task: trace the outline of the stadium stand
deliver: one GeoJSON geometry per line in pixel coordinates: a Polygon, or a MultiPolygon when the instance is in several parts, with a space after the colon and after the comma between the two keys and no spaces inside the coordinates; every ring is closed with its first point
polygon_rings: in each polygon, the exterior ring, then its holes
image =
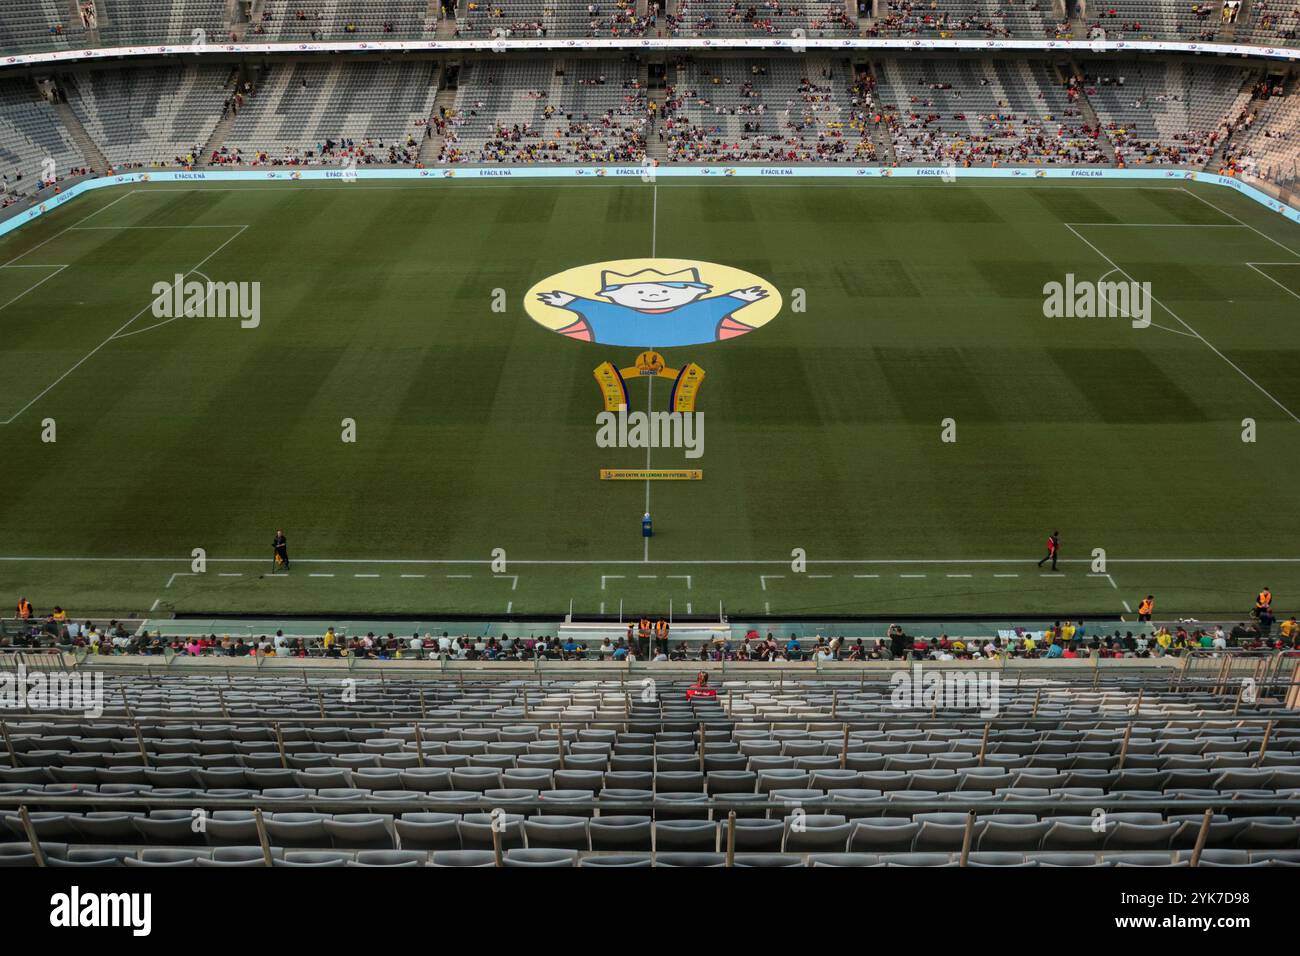
{"type": "Polygon", "coordinates": [[[1127,165],[1150,164],[1201,167],[1213,157],[1226,120],[1240,114],[1251,94],[1243,87],[1252,76],[1250,69],[1231,66],[1196,67],[1180,62],[1105,61],[1085,65],[1087,94],[1119,159],[1127,165]]]}
{"type": "Polygon", "coordinates": [[[546,161],[553,162],[639,162],[645,157],[645,130],[648,120],[645,92],[640,85],[636,64],[626,60],[574,60],[562,64],[551,61],[508,62],[481,59],[462,68],[455,104],[447,120],[447,135],[439,162],[510,163],[546,161]]]}
{"type": "Polygon", "coordinates": [[[355,696],[344,700],[332,675],[153,674],[108,672],[101,687],[105,713],[97,719],[44,712],[7,721],[0,775],[0,866],[35,865],[37,852],[52,866],[367,866],[984,866],[1287,866],[1300,865],[1300,716],[1267,693],[1247,707],[1212,676],[1217,660],[1200,677],[1176,683],[1157,669],[1079,678],[1058,673],[1002,682],[998,716],[977,718],[963,709],[899,706],[882,671],[844,676],[738,675],[720,680],[717,697],[689,697],[683,673],[657,673],[655,698],[646,701],[624,681],[579,675],[488,677],[472,669],[451,680],[355,672],[355,696]],[[1106,806],[1103,826],[1092,811],[1106,806]]]}
{"type": "Polygon", "coordinates": [[[224,67],[165,67],[107,70],[98,70],[64,76],[61,86],[75,115],[112,165],[119,169],[155,165],[194,165],[220,117],[223,102],[233,81],[232,70],[224,67]]]}
{"type": "Polygon", "coordinates": [[[1178,0],[1107,0],[1101,4],[1089,6],[1088,36],[1118,40],[1129,39],[1171,39],[1209,41],[1217,39],[1224,26],[1219,3],[1189,3],[1178,0]]]}
{"type": "Polygon", "coordinates": [[[1050,67],[1037,61],[896,59],[883,62],[877,91],[883,101],[891,106],[899,119],[892,133],[894,150],[900,162],[940,162],[961,165],[1064,163],[1091,164],[1107,161],[1096,129],[1087,122],[1073,90],[1052,75],[1050,67]]]}
{"type": "Polygon", "coordinates": [[[1293,92],[1289,95],[1273,95],[1253,100],[1242,112],[1224,152],[1225,163],[1231,168],[1273,182],[1290,182],[1295,180],[1300,159],[1300,97],[1293,92]]]}
{"type": "Polygon", "coordinates": [[[657,135],[666,141],[669,161],[731,161],[861,161],[869,152],[870,141],[864,148],[862,131],[854,126],[849,88],[850,72],[820,59],[793,60],[757,59],[704,61],[686,60],[676,68],[676,82],[669,87],[664,114],[666,119],[657,135]]]}
{"type": "Polygon", "coordinates": [[[849,17],[844,4],[819,0],[806,3],[775,0],[747,3],[736,0],[678,0],[675,13],[667,17],[672,35],[690,37],[698,36],[739,37],[770,36],[789,37],[797,30],[809,37],[830,37],[856,33],[856,23],[849,17]]]}
{"type": "Polygon", "coordinates": [[[609,0],[603,3],[578,0],[469,0],[457,16],[455,36],[469,38],[495,36],[514,38],[567,37],[636,37],[648,35],[659,19],[650,13],[638,17],[634,0],[609,0]]]}
{"type": "Polygon", "coordinates": [[[95,20],[101,44],[105,46],[123,46],[164,42],[168,43],[217,42],[224,38],[226,0],[95,0],[95,20]]]}
{"type": "Polygon", "coordinates": [[[432,35],[436,27],[436,17],[429,17],[427,0],[387,0],[379,4],[365,0],[266,0],[247,35],[248,39],[287,40],[365,39],[405,39],[432,35]]]}
{"type": "Polygon", "coordinates": [[[4,198],[6,203],[19,196],[29,196],[39,188],[46,158],[53,160],[56,177],[62,177],[87,164],[62,126],[52,105],[42,96],[29,79],[0,79],[0,173],[4,186],[4,198]]]}
{"type": "Polygon", "coordinates": [[[1020,36],[1064,38],[1071,36],[1068,21],[1057,22],[1051,16],[1051,3],[1044,0],[948,0],[929,2],[918,0],[885,0],[882,16],[868,27],[866,35],[882,37],[922,37],[937,38],[974,35],[992,37],[1020,36]]]}
{"type": "Polygon", "coordinates": [[[1234,37],[1237,41],[1281,45],[1291,45],[1300,40],[1300,7],[1277,0],[1256,0],[1249,4],[1249,10],[1239,18],[1243,23],[1237,29],[1234,37]]]}
{"type": "Polygon", "coordinates": [[[56,49],[83,45],[85,30],[80,22],[71,22],[69,5],[54,0],[9,0],[0,19],[0,50],[15,52],[30,50],[56,49]]]}
{"type": "Polygon", "coordinates": [[[437,91],[437,66],[420,60],[397,63],[278,63],[264,72],[255,90],[239,109],[219,156],[208,156],[210,162],[256,165],[283,164],[341,165],[353,158],[357,164],[415,162],[437,91]]]}

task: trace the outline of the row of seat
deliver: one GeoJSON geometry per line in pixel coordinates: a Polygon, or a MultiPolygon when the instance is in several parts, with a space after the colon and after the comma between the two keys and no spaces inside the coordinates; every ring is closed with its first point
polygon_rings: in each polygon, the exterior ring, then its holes
{"type": "MultiPolygon", "coordinates": [[[[613,853],[588,854],[567,849],[512,849],[501,852],[500,863],[494,850],[411,851],[407,850],[291,850],[280,847],[240,846],[206,850],[185,848],[70,849],[65,846],[45,846],[45,861],[51,867],[117,866],[136,867],[265,867],[268,851],[274,866],[301,867],[497,867],[727,867],[728,856],[720,852],[613,853]]],[[[970,852],[966,864],[973,867],[1037,866],[1052,867],[1190,867],[1192,850],[1172,853],[1134,852],[1096,853],[1062,852],[1023,853],[970,852]]],[[[870,866],[953,867],[961,865],[960,853],[816,853],[741,853],[732,856],[734,867],[870,866]]],[[[1198,861],[1198,866],[1300,866],[1300,851],[1267,851],[1205,850],[1198,861]]],[[[38,865],[34,855],[27,844],[0,844],[0,867],[38,865]]]]}
{"type": "MultiPolygon", "coordinates": [[[[720,850],[732,839],[736,848],[745,851],[846,852],[956,851],[964,847],[969,828],[970,848],[988,851],[1089,850],[1165,850],[1194,848],[1203,828],[1203,815],[1132,812],[1040,818],[1033,814],[1000,813],[968,819],[967,814],[934,812],[856,819],[843,814],[801,812],[776,818],[738,817],[733,828],[726,822],[696,819],[658,819],[642,814],[591,817],[567,814],[511,813],[499,808],[489,813],[362,813],[264,812],[262,825],[270,842],[284,847],[431,850],[492,848],[495,842],[506,848],[557,848],[587,850],[720,850]]],[[[227,846],[260,842],[254,810],[165,810],[28,813],[28,822],[40,841],[81,845],[135,844],[227,846]]],[[[1300,819],[1290,816],[1229,816],[1215,813],[1205,831],[1205,847],[1247,849],[1300,849],[1300,819]]],[[[0,822],[16,839],[27,836],[21,814],[0,810],[0,822]]]]}
{"type": "Polygon", "coordinates": [[[108,787],[263,790],[298,787],[313,790],[348,788],[367,791],[406,790],[429,794],[454,790],[482,793],[500,789],[585,789],[598,793],[610,789],[644,789],[658,792],[763,793],[792,788],[822,791],[865,790],[887,794],[921,790],[935,793],[998,794],[1020,791],[1043,793],[1176,792],[1195,790],[1229,794],[1239,791],[1282,792],[1300,788],[1300,766],[1223,769],[1080,769],[1064,772],[1048,768],[968,767],[954,770],[900,769],[864,771],[832,762],[825,766],[712,769],[699,770],[696,757],[662,769],[607,770],[589,766],[544,766],[364,767],[344,765],[312,767],[98,767],[38,766],[0,769],[0,787],[10,791],[64,789],[70,792],[109,792],[108,787]]]}

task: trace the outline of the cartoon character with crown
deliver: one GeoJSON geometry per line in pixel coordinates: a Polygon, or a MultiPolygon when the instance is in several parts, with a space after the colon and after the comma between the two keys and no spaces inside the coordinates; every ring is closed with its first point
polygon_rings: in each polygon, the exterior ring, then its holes
{"type": "Polygon", "coordinates": [[[692,267],[669,273],[650,268],[626,275],[608,269],[601,272],[601,287],[597,295],[608,301],[585,298],[559,290],[538,293],[538,299],[547,305],[562,308],[579,316],[574,322],[556,331],[577,340],[609,345],[665,348],[734,338],[755,329],[734,317],[737,312],[769,295],[760,285],[742,288],[720,295],[708,296],[714,287],[700,280],[698,268],[692,267]]]}

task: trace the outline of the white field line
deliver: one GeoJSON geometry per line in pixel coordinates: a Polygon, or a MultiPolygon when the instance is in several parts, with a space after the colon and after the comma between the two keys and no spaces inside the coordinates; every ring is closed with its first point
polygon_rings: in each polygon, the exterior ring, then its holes
{"type": "Polygon", "coordinates": [[[785,577],[785,575],[759,575],[762,590],[767,591],[767,579],[781,579],[785,577]]]}
{"type": "Polygon", "coordinates": [[[1300,253],[1258,229],[1254,226],[1244,222],[1236,216],[1224,210],[1216,204],[1206,199],[1198,193],[1183,187],[1178,187],[1184,192],[1242,226],[1249,229],[1258,235],[1294,256],[1300,257],[1300,253]]]}
{"type": "Polygon", "coordinates": [[[134,194],[138,191],[133,189],[109,203],[70,226],[51,236],[34,246],[11,259],[0,267],[8,267],[22,258],[63,235],[123,200],[134,194]]]}
{"type": "Polygon", "coordinates": [[[1259,266],[1264,265],[1274,266],[1279,265],[1300,265],[1300,261],[1290,263],[1264,263],[1246,262],[1245,264],[1257,273],[1276,285],[1294,297],[1300,298],[1300,294],[1282,283],[1262,270],[1259,266]]]}
{"type": "MultiPolygon", "coordinates": [[[[647,396],[647,415],[653,411],[653,376],[647,376],[648,385],[647,396]]],[[[650,514],[651,479],[647,476],[645,483],[645,503],[644,514],[650,514]]],[[[649,562],[649,536],[643,536],[643,562],[649,562]]],[[[648,443],[646,450],[646,470],[650,470],[651,460],[651,448],[648,443]]]]}
{"type": "MultiPolygon", "coordinates": [[[[1175,334],[1193,338],[1189,333],[1159,325],[1155,323],[1150,323],[1152,327],[1175,334]]],[[[1099,287],[1112,275],[1119,269],[1112,268],[1101,276],[1095,283],[1099,287]]],[[[1108,296],[1102,296],[1102,300],[1111,306],[1114,314],[1118,314],[1118,306],[1116,302],[1108,296]]],[[[1098,223],[1094,225],[1128,225],[1120,223],[1098,223]]],[[[1092,225],[1090,224],[1080,224],[1083,225],[1092,225]]]]}
{"type": "MultiPolygon", "coordinates": [[[[1296,423],[1300,425],[1300,418],[1226,356],[1170,308],[1153,295],[1149,297],[1189,332],[1204,344],[1243,378],[1264,395],[1296,423]]],[[[1115,269],[1131,281],[1135,281],[1132,276],[1119,266],[1108,256],[1070,224],[1064,226],[1115,269]]]]}
{"type": "Polygon", "coordinates": [[[1160,228],[1250,228],[1243,223],[1221,224],[1186,223],[1139,223],[1117,222],[1085,222],[1068,224],[1092,227],[1160,228]]]}
{"type": "Polygon", "coordinates": [[[625,575],[601,575],[601,590],[605,590],[607,580],[616,579],[623,579],[625,575]]]}
{"type": "MultiPolygon", "coordinates": [[[[512,581],[511,590],[513,591],[517,590],[517,587],[519,576],[515,575],[500,574],[498,575],[493,575],[498,579],[509,579],[512,581]]],[[[403,575],[405,578],[407,575],[403,575]]]]}
{"type": "MultiPolygon", "coordinates": [[[[1034,561],[1023,557],[1006,559],[965,558],[903,559],[806,559],[809,565],[845,566],[880,565],[886,566],[977,565],[1026,565],[1034,561]]],[[[1157,566],[1188,564],[1300,564],[1300,556],[1268,557],[1108,558],[1107,563],[1157,566]]],[[[467,566],[492,564],[494,559],[376,559],[294,558],[296,564],[350,565],[467,566]]],[[[188,556],[162,557],[32,556],[0,556],[0,562],[137,563],[190,563],[188,556]]],[[[753,566],[789,566],[789,557],[769,560],[734,559],[652,560],[651,565],[744,567],[753,566]]],[[[601,560],[567,559],[557,560],[512,558],[509,563],[530,566],[581,566],[594,567],[644,564],[641,560],[627,559],[601,560]]],[[[208,558],[208,563],[242,564],[265,564],[266,558],[208,558]]],[[[1058,563],[1091,564],[1091,558],[1063,559],[1058,563]]],[[[768,574],[767,579],[786,576],[768,574]]]]}
{"type": "MultiPolygon", "coordinates": [[[[69,266],[65,264],[54,267],[55,271],[44,277],[28,288],[0,306],[1,311],[19,300],[46,282],[58,275],[69,266]]],[[[24,266],[12,268],[37,268],[34,266],[30,267],[24,266]]]]}
{"type": "MultiPolygon", "coordinates": [[[[80,359],[11,417],[0,423],[0,425],[9,425],[24,413],[116,337],[153,306],[153,300],[111,335],[80,359]]],[[[243,234],[247,227],[243,227],[206,256],[184,275],[188,275],[195,272],[237,238],[243,234]]]]}
{"type": "Polygon", "coordinates": [[[653,185],[652,214],[652,231],[651,258],[655,258],[657,254],[657,196],[658,184],[653,185]]]}
{"type": "MultiPolygon", "coordinates": [[[[134,230],[165,230],[188,229],[225,229],[242,228],[239,224],[190,224],[186,225],[153,225],[149,226],[131,225],[96,226],[84,226],[76,225],[68,227],[68,231],[91,231],[134,230]]],[[[247,223],[242,227],[247,229],[247,223]]]]}
{"type": "Polygon", "coordinates": [[[689,591],[692,587],[692,575],[665,575],[669,579],[684,579],[686,582],[686,586],[689,591]]]}

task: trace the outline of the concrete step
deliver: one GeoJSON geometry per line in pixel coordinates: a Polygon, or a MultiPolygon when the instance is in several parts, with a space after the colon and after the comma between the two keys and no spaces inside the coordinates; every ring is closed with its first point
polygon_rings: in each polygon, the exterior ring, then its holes
{"type": "Polygon", "coordinates": [[[75,113],[67,103],[57,100],[53,104],[61,122],[88,166],[98,173],[104,173],[110,168],[110,164],[100,148],[89,135],[75,113]]]}

